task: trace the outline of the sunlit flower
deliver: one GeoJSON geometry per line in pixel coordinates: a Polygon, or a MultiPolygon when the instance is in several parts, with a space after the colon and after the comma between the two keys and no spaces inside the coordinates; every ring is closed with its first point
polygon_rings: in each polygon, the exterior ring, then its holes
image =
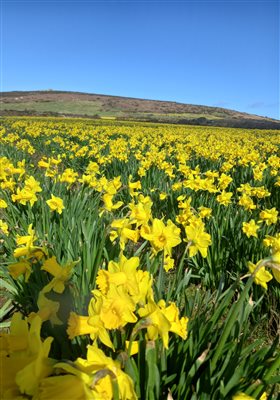
{"type": "Polygon", "coordinates": [[[167,225],[165,225],[163,221],[156,218],[153,221],[152,226],[148,232],[141,228],[141,235],[144,239],[149,240],[152,246],[155,253],[157,253],[162,250],[171,256],[171,249],[181,243],[180,233],[180,229],[170,220],[167,221],[167,225]]]}
{"type": "Polygon", "coordinates": [[[8,206],[5,200],[0,198],[0,210],[2,208],[3,209],[8,207],[8,206]]]}
{"type": "Polygon", "coordinates": [[[260,266],[262,262],[262,260],[260,260],[257,264],[253,264],[253,263],[249,261],[248,263],[248,267],[251,274],[253,275],[255,283],[262,286],[263,288],[267,290],[267,282],[268,282],[273,279],[273,277],[265,268],[265,266],[260,266]]]}
{"type": "Polygon", "coordinates": [[[192,257],[196,255],[198,250],[204,259],[207,255],[207,252],[208,248],[211,244],[211,238],[210,234],[206,233],[204,229],[205,227],[204,223],[199,219],[194,219],[196,220],[192,220],[189,226],[185,227],[185,228],[187,239],[184,240],[189,242],[189,253],[190,257],[192,257]]]}
{"type": "Polygon", "coordinates": [[[52,211],[56,211],[60,214],[61,214],[63,209],[65,208],[63,204],[63,200],[61,198],[57,197],[52,194],[51,197],[51,199],[46,201],[51,210],[52,211]]]}
{"type": "Polygon", "coordinates": [[[274,207],[270,209],[266,209],[260,212],[260,219],[266,223],[266,225],[269,225],[277,223],[278,216],[278,212],[275,207],[274,207]]]}
{"type": "Polygon", "coordinates": [[[255,219],[254,221],[253,219],[248,222],[243,222],[243,225],[242,230],[246,235],[248,238],[252,236],[257,237],[257,232],[259,228],[259,226],[260,225],[256,224],[255,219]]]}

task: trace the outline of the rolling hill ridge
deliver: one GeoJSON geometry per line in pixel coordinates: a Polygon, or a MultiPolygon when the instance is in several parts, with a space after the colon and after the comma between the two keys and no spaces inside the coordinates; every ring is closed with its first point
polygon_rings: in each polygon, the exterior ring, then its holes
{"type": "Polygon", "coordinates": [[[48,90],[44,91],[24,91],[0,92],[0,115],[33,115],[38,116],[42,115],[72,117],[82,117],[153,122],[182,124],[216,126],[248,128],[267,129],[280,129],[280,121],[273,119],[227,109],[219,107],[214,107],[199,105],[186,104],[168,101],[151,100],[99,94],[94,94],[65,91],[48,90]]]}

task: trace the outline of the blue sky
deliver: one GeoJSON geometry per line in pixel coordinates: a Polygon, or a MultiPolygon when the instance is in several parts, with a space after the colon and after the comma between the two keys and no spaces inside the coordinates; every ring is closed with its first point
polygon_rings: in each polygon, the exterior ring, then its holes
{"type": "Polygon", "coordinates": [[[279,1],[228,1],[163,1],[105,1],[50,1],[2,0],[1,91],[51,89],[66,90],[164,100],[223,107],[280,119],[279,110],[279,1]]]}

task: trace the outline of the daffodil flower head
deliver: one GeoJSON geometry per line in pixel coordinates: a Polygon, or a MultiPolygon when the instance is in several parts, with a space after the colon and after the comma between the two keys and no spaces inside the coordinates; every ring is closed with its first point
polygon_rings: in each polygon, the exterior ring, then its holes
{"type": "Polygon", "coordinates": [[[206,233],[204,229],[205,227],[203,221],[199,218],[193,218],[190,223],[190,225],[185,227],[187,239],[185,239],[189,244],[189,254],[191,258],[196,255],[198,250],[204,259],[207,255],[208,248],[211,244],[211,238],[210,234],[206,233]]]}
{"type": "Polygon", "coordinates": [[[253,264],[253,263],[249,261],[248,264],[249,271],[253,276],[254,282],[259,285],[260,285],[265,289],[267,290],[267,282],[268,282],[273,279],[273,276],[266,270],[264,265],[263,264],[263,260],[260,260],[257,264],[253,264]]]}
{"type": "Polygon", "coordinates": [[[52,211],[56,211],[60,214],[61,214],[63,209],[65,209],[62,199],[51,194],[51,199],[47,200],[46,202],[52,211]]]}

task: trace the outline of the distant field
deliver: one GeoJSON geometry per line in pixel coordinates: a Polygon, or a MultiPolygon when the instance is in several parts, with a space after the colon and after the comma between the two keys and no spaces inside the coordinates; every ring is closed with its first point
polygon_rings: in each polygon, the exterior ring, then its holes
{"type": "Polygon", "coordinates": [[[155,118],[163,121],[167,121],[185,118],[188,119],[202,118],[211,119],[219,119],[223,117],[204,113],[197,114],[191,113],[171,113],[149,112],[141,112],[127,111],[125,112],[117,108],[113,108],[107,111],[102,109],[102,103],[84,100],[86,101],[48,101],[36,102],[4,103],[0,106],[2,110],[7,110],[28,111],[32,110],[37,113],[41,113],[52,112],[62,114],[69,114],[93,116],[124,117],[138,118],[142,119],[149,118],[153,119],[155,118]]]}
{"type": "Polygon", "coordinates": [[[104,115],[111,115],[115,116],[122,113],[117,110],[113,110],[107,111],[101,110],[101,106],[97,102],[87,101],[63,101],[65,102],[57,101],[43,101],[41,102],[33,102],[9,103],[5,103],[1,105],[1,109],[6,110],[16,110],[18,111],[33,110],[36,112],[54,112],[62,114],[72,114],[87,115],[92,116],[97,114],[101,116],[104,115]]]}
{"type": "Polygon", "coordinates": [[[1,93],[0,105],[0,115],[12,116],[15,115],[26,115],[30,116],[51,115],[56,116],[102,118],[106,117],[121,120],[192,125],[231,127],[265,129],[280,129],[280,122],[269,118],[227,109],[202,105],[186,104],[169,101],[142,99],[96,94],[47,90],[48,91],[14,92],[5,92],[1,93]]]}

